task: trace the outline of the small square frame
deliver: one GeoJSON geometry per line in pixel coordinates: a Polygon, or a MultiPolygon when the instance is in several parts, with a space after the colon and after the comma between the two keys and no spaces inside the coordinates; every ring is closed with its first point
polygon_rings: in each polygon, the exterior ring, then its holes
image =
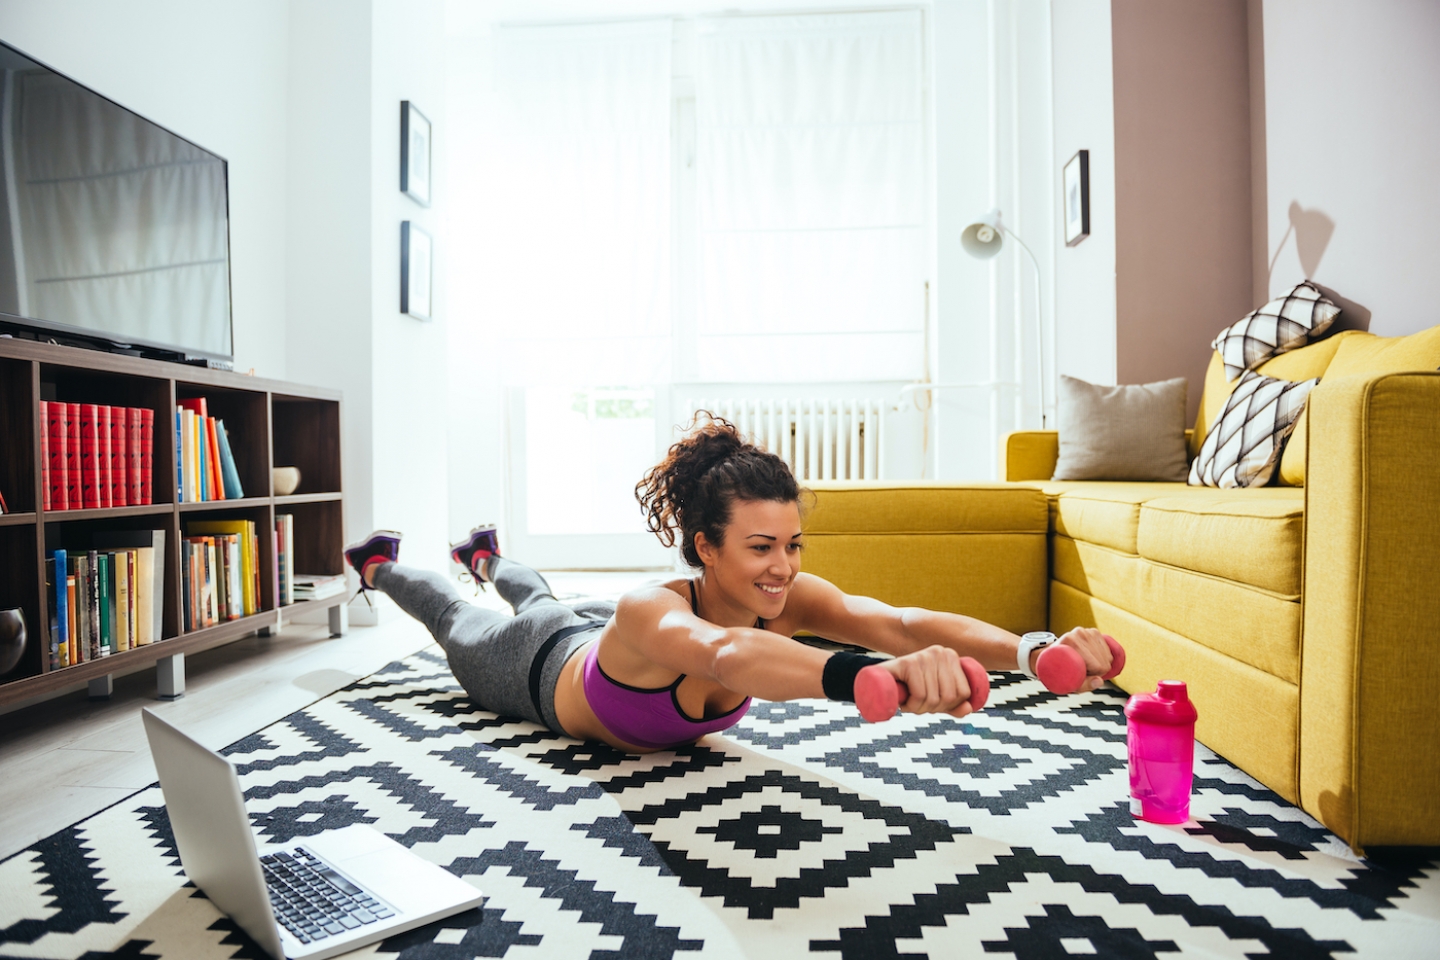
{"type": "Polygon", "coordinates": [[[1075,246],[1090,234],[1090,211],[1088,150],[1081,149],[1064,165],[1062,181],[1062,208],[1064,215],[1065,241],[1067,246],[1075,246]]]}
{"type": "Polygon", "coordinates": [[[401,101],[400,134],[401,147],[400,162],[400,190],[420,205],[428,207],[431,201],[431,123],[411,101],[401,101]]]}
{"type": "Polygon", "coordinates": [[[403,221],[401,225],[401,281],[400,312],[417,319],[429,321],[432,317],[432,287],[433,241],[430,235],[409,221],[403,221]]]}

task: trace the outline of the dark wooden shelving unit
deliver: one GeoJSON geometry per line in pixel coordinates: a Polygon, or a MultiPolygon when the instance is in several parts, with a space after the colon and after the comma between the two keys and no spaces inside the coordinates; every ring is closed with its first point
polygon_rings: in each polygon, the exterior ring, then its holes
{"type": "Polygon", "coordinates": [[[179,696],[184,690],[184,654],[214,647],[260,632],[272,632],[303,611],[328,610],[332,635],[344,633],[346,595],[279,606],[275,585],[275,551],[271,536],[277,512],[295,515],[295,570],[309,574],[343,573],[343,493],[340,450],[341,398],[340,392],[225,372],[24,340],[0,339],[0,490],[13,512],[0,515],[0,608],[22,608],[30,639],[20,664],[0,679],[0,706],[51,695],[85,682],[93,696],[109,695],[112,675],[155,664],[161,697],[179,696]],[[44,566],[47,552],[78,531],[165,530],[164,639],[103,658],[52,669],[44,566]],[[40,401],[44,399],[149,408],[155,410],[151,506],[45,511],[42,484],[40,401]],[[260,537],[260,612],[190,632],[182,628],[180,541],[190,520],[236,518],[254,520],[260,537]],[[224,420],[245,498],[177,504],[174,435],[177,400],[204,396],[211,415],[224,420]],[[273,466],[299,466],[302,484],[292,496],[274,497],[271,480],[273,466]]]}

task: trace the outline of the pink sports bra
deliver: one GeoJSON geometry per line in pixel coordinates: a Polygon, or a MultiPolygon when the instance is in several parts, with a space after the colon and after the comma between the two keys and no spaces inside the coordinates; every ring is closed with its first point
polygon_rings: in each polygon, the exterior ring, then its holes
{"type": "MultiPolygon", "coordinates": [[[[677,698],[678,687],[687,677],[683,674],[667,687],[641,688],[621,683],[608,676],[598,664],[598,642],[590,645],[583,664],[582,682],[586,698],[596,717],[606,729],[622,741],[650,749],[669,749],[689,743],[704,735],[731,727],[745,715],[751,702],[749,696],[733,709],[717,717],[697,720],[685,714],[677,698]]],[[[698,614],[694,581],[690,585],[692,609],[698,614]]],[[[764,621],[760,618],[755,626],[764,629],[764,621]]]]}

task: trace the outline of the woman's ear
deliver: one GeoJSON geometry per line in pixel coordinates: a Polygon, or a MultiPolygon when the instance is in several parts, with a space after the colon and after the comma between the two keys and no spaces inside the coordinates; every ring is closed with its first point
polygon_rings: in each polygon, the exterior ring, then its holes
{"type": "Polygon", "coordinates": [[[694,545],[696,553],[699,557],[704,565],[708,566],[712,565],[717,552],[715,546],[711,543],[703,532],[697,532],[694,537],[694,545]]]}

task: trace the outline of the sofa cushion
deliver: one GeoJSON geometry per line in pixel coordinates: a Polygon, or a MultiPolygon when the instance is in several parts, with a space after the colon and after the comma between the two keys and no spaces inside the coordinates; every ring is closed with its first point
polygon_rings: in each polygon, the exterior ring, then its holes
{"type": "Polygon", "coordinates": [[[1186,379],[1179,378],[1147,384],[1106,386],[1063,375],[1059,376],[1058,431],[1059,452],[1052,479],[1060,480],[1102,480],[1179,481],[1185,477],[1188,464],[1185,437],[1186,379]]]}
{"type": "Polygon", "coordinates": [[[1266,488],[1280,495],[1259,499],[1218,494],[1211,498],[1158,498],[1146,501],[1139,507],[1136,554],[1146,559],[1260,588],[1280,595],[1296,597],[1300,594],[1303,557],[1304,490],[1297,488],[1266,488]]]}
{"type": "Polygon", "coordinates": [[[1075,539],[1101,544],[1131,554],[1138,554],[1137,543],[1141,504],[1160,498],[1194,498],[1202,500],[1231,497],[1243,500],[1293,499],[1296,492],[1271,487],[1221,492],[1215,488],[1191,487],[1181,483],[1053,482],[1036,485],[1051,497],[1051,530],[1075,539]]]}
{"type": "MultiPolygon", "coordinates": [[[[1317,342],[1280,355],[1261,365],[1256,371],[1262,375],[1286,380],[1297,381],[1324,376],[1342,341],[1358,332],[1346,329],[1317,342]]],[[[1200,406],[1194,429],[1189,438],[1189,451],[1192,458],[1197,454],[1208,432],[1223,411],[1227,401],[1236,384],[1226,378],[1222,359],[1218,352],[1213,354],[1206,374],[1200,406]]]]}
{"type": "Polygon", "coordinates": [[[807,534],[1007,533],[1045,533],[1049,527],[1045,497],[1031,487],[997,483],[956,484],[932,482],[827,482],[810,483],[810,488],[816,495],[816,502],[806,516],[804,526],[807,534]]]}
{"type": "Polygon", "coordinates": [[[1058,535],[1052,545],[1054,579],[1288,682],[1298,683],[1302,610],[1298,597],[1285,596],[1222,578],[1182,569],[1058,535]]]}
{"type": "MultiPolygon", "coordinates": [[[[1405,337],[1382,337],[1367,333],[1346,331],[1352,335],[1337,343],[1334,358],[1323,374],[1328,378],[1359,374],[1377,374],[1440,369],[1440,325],[1405,337]]],[[[1279,481],[1284,484],[1303,485],[1308,444],[1307,417],[1302,411],[1282,458],[1279,481]]],[[[1331,340],[1340,340],[1338,335],[1331,340]]]]}
{"type": "Polygon", "coordinates": [[[1298,284],[1286,294],[1267,303],[1221,332],[1211,345],[1224,357],[1226,378],[1234,381],[1243,371],[1252,370],[1272,357],[1303,346],[1321,337],[1340,313],[1340,308],[1308,280],[1298,284]]]}
{"type": "Polygon", "coordinates": [[[1310,392],[1319,382],[1318,378],[1297,382],[1268,377],[1252,372],[1245,372],[1227,402],[1225,409],[1204,442],[1192,465],[1189,477],[1190,484],[1229,488],[1246,488],[1266,485],[1278,469],[1281,453],[1310,392]]]}

